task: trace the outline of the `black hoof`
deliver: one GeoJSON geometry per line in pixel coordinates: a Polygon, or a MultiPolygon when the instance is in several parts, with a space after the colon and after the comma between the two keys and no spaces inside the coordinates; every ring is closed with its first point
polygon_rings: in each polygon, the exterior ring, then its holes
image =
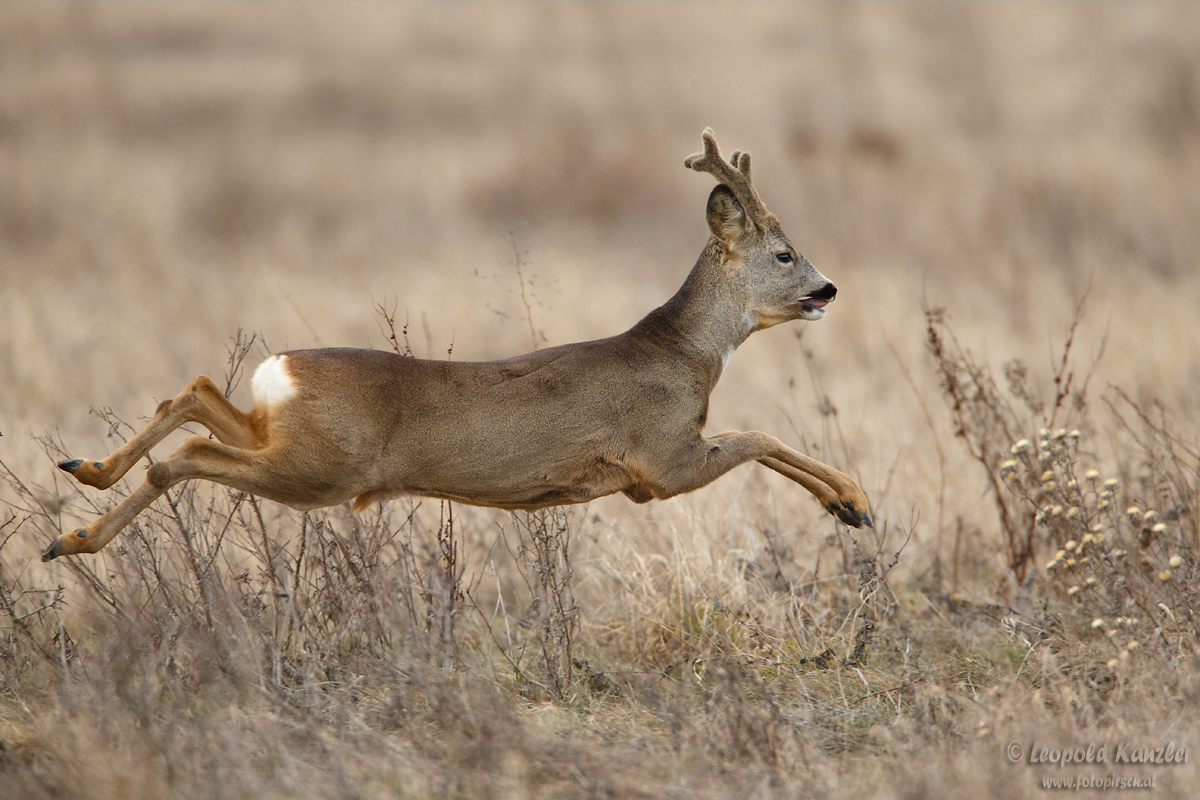
{"type": "Polygon", "coordinates": [[[59,540],[55,540],[52,544],[43,554],[41,558],[42,562],[48,562],[58,557],[61,553],[62,548],[59,540]]]}
{"type": "Polygon", "coordinates": [[[865,512],[861,512],[854,508],[853,503],[848,501],[843,504],[838,505],[835,500],[831,505],[830,511],[841,521],[851,527],[858,528],[865,526],[873,528],[873,522],[869,513],[865,512]]]}
{"type": "Polygon", "coordinates": [[[70,459],[59,462],[57,467],[69,473],[75,473],[77,470],[83,463],[83,459],[70,459]]]}
{"type": "Polygon", "coordinates": [[[859,516],[853,511],[848,509],[844,509],[836,513],[836,517],[846,525],[856,528],[861,527],[861,522],[859,516]]]}

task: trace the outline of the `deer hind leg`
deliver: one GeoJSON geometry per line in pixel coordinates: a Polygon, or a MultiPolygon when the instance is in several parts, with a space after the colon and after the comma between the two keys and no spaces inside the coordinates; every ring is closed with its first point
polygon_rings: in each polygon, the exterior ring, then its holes
{"type": "Polygon", "coordinates": [[[61,536],[43,553],[42,560],[49,561],[60,556],[98,552],[138,515],[169,489],[181,481],[196,478],[207,479],[250,492],[262,487],[263,471],[259,453],[213,441],[199,435],[186,440],[169,459],[155,464],[148,470],[145,482],[112,509],[85,528],[61,536]]]}
{"type": "Polygon", "coordinates": [[[251,417],[235,408],[208,376],[198,376],[178,396],[159,405],[152,420],[130,440],[102,460],[71,459],[60,462],[58,467],[71,474],[81,483],[101,489],[109,488],[166,436],[182,425],[191,422],[202,424],[212,432],[221,443],[245,449],[256,449],[261,446],[262,436],[256,429],[251,417]]]}

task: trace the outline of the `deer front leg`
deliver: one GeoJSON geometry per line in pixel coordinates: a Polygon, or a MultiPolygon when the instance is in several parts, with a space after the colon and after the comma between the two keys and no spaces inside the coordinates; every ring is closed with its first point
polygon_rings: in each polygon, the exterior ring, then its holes
{"type": "Polygon", "coordinates": [[[185,423],[196,422],[205,426],[223,443],[242,448],[252,449],[257,446],[258,439],[248,416],[233,406],[208,376],[198,376],[175,398],[160,403],[152,420],[130,440],[102,460],[71,459],[60,462],[57,467],[71,474],[81,483],[101,489],[109,488],[166,436],[185,423]]]}
{"type": "Polygon", "coordinates": [[[688,487],[671,494],[688,491],[705,485],[740,464],[755,460],[796,482],[816,497],[827,511],[852,527],[873,526],[865,494],[854,479],[835,469],[790,448],[776,438],[762,432],[726,432],[701,441],[693,456],[672,483],[688,487]]]}
{"type": "Polygon", "coordinates": [[[815,496],[825,509],[846,524],[856,528],[864,526],[873,527],[873,521],[867,510],[868,506],[865,494],[853,479],[843,473],[799,453],[793,454],[807,460],[834,475],[840,476],[839,487],[845,493],[840,493],[812,474],[776,458],[769,457],[758,459],[760,463],[798,483],[815,496]]]}

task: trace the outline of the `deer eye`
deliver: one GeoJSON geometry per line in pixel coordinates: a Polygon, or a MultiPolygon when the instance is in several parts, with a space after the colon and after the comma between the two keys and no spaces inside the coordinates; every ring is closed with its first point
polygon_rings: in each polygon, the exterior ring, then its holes
{"type": "Polygon", "coordinates": [[[777,261],[783,264],[789,264],[793,262],[793,258],[791,252],[784,251],[776,254],[777,261]]]}

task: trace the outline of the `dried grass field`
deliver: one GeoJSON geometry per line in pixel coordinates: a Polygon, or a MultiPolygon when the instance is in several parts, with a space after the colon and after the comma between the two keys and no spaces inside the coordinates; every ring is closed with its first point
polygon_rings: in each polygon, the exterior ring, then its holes
{"type": "Polygon", "coordinates": [[[1156,799],[1200,794],[1200,650],[1200,325],[1200,19],[1190,2],[666,2],[238,3],[10,2],[0,5],[0,547],[0,794],[7,798],[317,797],[510,798],[1045,797],[1047,780],[1149,781],[1156,799]],[[39,562],[51,537],[94,519],[142,479],[140,467],[107,493],[79,487],[53,466],[58,457],[106,455],[197,374],[209,374],[246,409],[250,372],[267,353],[322,345],[390,349],[388,322],[419,358],[485,360],[623,331],[676,291],[705,244],[709,178],[682,168],[705,126],[755,157],[755,185],[799,249],[840,288],[826,318],[756,334],[737,352],[712,399],[708,430],[763,430],[857,477],[871,499],[876,531],[848,531],[793,483],[751,464],[690,495],[640,506],[620,497],[531,515],[404,499],[358,514],[341,507],[306,514],[206,483],[181,484],[97,556],[39,562]],[[1129,754],[1168,748],[1187,763],[1129,761],[1129,754]],[[1061,765],[1092,747],[1107,760],[1061,765]]]}

